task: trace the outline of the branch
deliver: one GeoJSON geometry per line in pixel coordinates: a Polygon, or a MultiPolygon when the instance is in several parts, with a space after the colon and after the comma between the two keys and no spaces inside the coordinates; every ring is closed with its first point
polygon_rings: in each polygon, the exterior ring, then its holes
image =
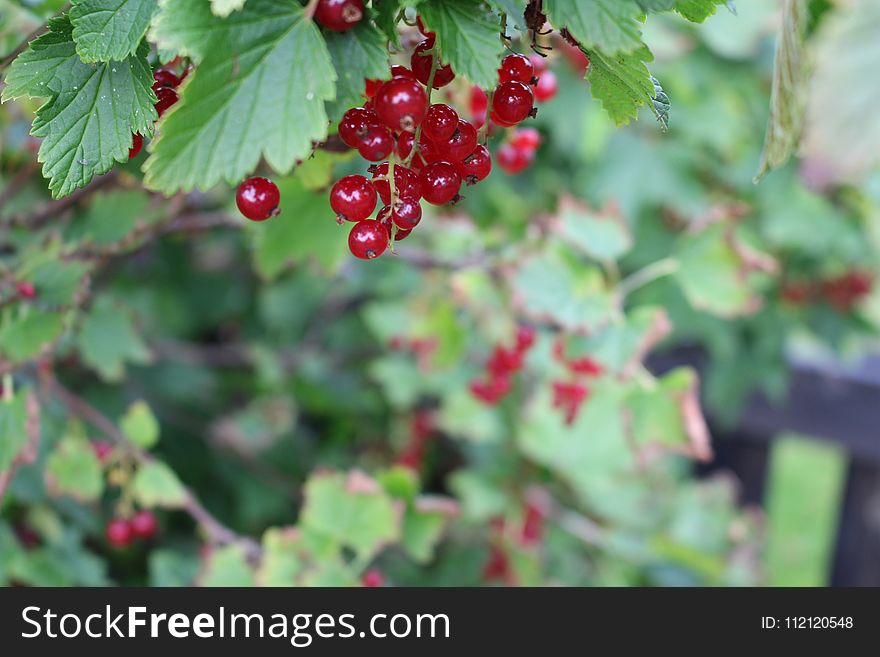
{"type": "Polygon", "coordinates": [[[40,409],[39,402],[33,391],[29,391],[26,400],[26,423],[25,427],[26,443],[15,458],[9,468],[4,471],[0,472],[0,503],[2,503],[6,491],[17,469],[22,465],[33,463],[38,457],[40,436],[40,409]]]}
{"type": "Polygon", "coordinates": [[[14,215],[2,221],[2,225],[27,227],[33,229],[40,228],[51,219],[99,189],[112,184],[116,182],[116,175],[114,171],[103,176],[94,179],[88,186],[78,189],[66,197],[46,203],[39,207],[32,213],[14,215]]]}

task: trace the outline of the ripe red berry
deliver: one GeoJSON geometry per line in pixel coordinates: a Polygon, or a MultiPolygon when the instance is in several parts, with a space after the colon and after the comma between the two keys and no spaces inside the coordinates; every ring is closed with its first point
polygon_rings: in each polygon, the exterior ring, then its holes
{"type": "Polygon", "coordinates": [[[357,147],[358,153],[365,159],[372,162],[377,162],[386,159],[394,149],[395,143],[393,135],[386,127],[379,125],[369,125],[357,147]]]}
{"type": "Polygon", "coordinates": [[[444,142],[436,144],[439,150],[449,162],[459,162],[472,153],[478,144],[478,137],[476,128],[467,121],[460,120],[451,138],[444,142]]]}
{"type": "Polygon", "coordinates": [[[523,367],[523,357],[524,353],[518,350],[510,350],[497,345],[493,351],[487,363],[486,368],[492,377],[496,378],[516,373],[523,367]]]}
{"type": "Polygon", "coordinates": [[[114,518],[109,521],[105,528],[105,535],[108,542],[111,546],[118,548],[123,548],[128,546],[132,543],[134,536],[131,526],[127,520],[120,518],[114,518]]]}
{"type": "MultiPolygon", "coordinates": [[[[418,200],[421,196],[419,176],[410,169],[398,164],[394,168],[395,192],[398,198],[403,196],[412,197],[418,200]]],[[[386,161],[379,165],[371,168],[373,178],[372,182],[384,205],[389,205],[391,201],[391,195],[390,184],[387,178],[389,169],[389,165],[386,161]]]]}
{"type": "Polygon", "coordinates": [[[517,149],[525,151],[530,151],[534,152],[540,146],[542,139],[541,135],[535,128],[527,127],[517,129],[509,140],[510,145],[517,149]]]}
{"type": "MultiPolygon", "coordinates": [[[[435,37],[431,35],[416,46],[410,60],[412,70],[416,77],[423,85],[427,85],[433,63],[433,55],[426,55],[425,52],[430,50],[434,47],[435,37]]],[[[450,66],[441,64],[437,69],[435,73],[432,85],[434,89],[438,89],[448,84],[455,78],[455,74],[450,66]]]]}
{"type": "Polygon", "coordinates": [[[365,84],[364,95],[368,98],[373,98],[381,86],[384,82],[384,80],[374,79],[365,79],[365,84]]]}
{"type": "Polygon", "coordinates": [[[518,81],[529,85],[534,77],[534,68],[529,58],[521,54],[515,53],[507,56],[502,60],[501,65],[498,71],[499,75],[499,81],[502,83],[510,81],[518,81]]]}
{"type": "Polygon", "coordinates": [[[530,63],[532,64],[534,75],[539,75],[544,72],[547,68],[547,58],[536,53],[529,56],[530,63]]]}
{"type": "Polygon", "coordinates": [[[239,185],[236,195],[236,203],[239,210],[245,217],[253,221],[262,221],[279,214],[280,193],[275,183],[264,177],[253,177],[246,180],[239,185]]]}
{"type": "Polygon", "coordinates": [[[401,65],[392,65],[390,71],[391,69],[391,77],[407,77],[413,79],[417,79],[413,71],[406,67],[401,65]]]}
{"type": "Polygon", "coordinates": [[[511,382],[508,376],[503,375],[501,376],[493,377],[486,381],[475,380],[470,383],[469,388],[472,394],[479,400],[487,404],[492,405],[496,404],[511,391],[511,382]]]}
{"type": "Polygon", "coordinates": [[[518,124],[529,116],[534,114],[534,96],[530,87],[522,82],[511,81],[500,84],[496,89],[492,101],[493,110],[501,121],[510,124],[518,124]]]}
{"type": "Polygon", "coordinates": [[[570,360],[567,365],[570,371],[576,374],[580,374],[588,376],[600,376],[604,371],[603,366],[588,356],[584,356],[570,360]]]}
{"type": "Polygon", "coordinates": [[[140,152],[142,148],[143,144],[143,137],[138,133],[134,133],[133,136],[132,145],[129,150],[129,160],[137,156],[140,152]]]}
{"type": "Polygon", "coordinates": [[[423,88],[417,81],[407,77],[399,76],[384,83],[377,93],[374,99],[376,112],[382,122],[392,130],[414,131],[423,121],[427,112],[428,104],[427,96],[423,88]]]}
{"type": "Polygon", "coordinates": [[[544,514],[543,510],[533,503],[527,503],[525,507],[525,511],[520,539],[523,546],[535,545],[540,543],[544,532],[544,514]]]}
{"type": "Polygon", "coordinates": [[[420,222],[422,215],[422,209],[418,198],[410,196],[400,196],[392,207],[392,219],[398,227],[407,230],[412,230],[420,222]]]}
{"type": "Polygon", "coordinates": [[[420,177],[422,196],[428,202],[435,205],[443,205],[452,201],[457,197],[461,184],[461,177],[453,165],[448,162],[436,162],[426,166],[423,170],[420,177]]]}
{"type": "Polygon", "coordinates": [[[362,583],[364,587],[381,587],[384,583],[384,578],[381,572],[375,569],[371,569],[363,573],[362,578],[362,583]]]}
{"type": "Polygon", "coordinates": [[[325,28],[332,31],[341,32],[351,29],[361,21],[364,15],[364,7],[363,0],[318,0],[314,15],[314,19],[325,28]]]}
{"type": "Polygon", "coordinates": [[[518,327],[516,337],[516,349],[521,352],[524,352],[528,350],[534,345],[536,338],[536,331],[532,326],[526,325],[522,325],[518,327]]]}
{"type": "Polygon", "coordinates": [[[451,106],[441,103],[431,105],[429,108],[422,126],[422,135],[428,139],[437,143],[445,142],[451,138],[459,125],[459,115],[451,106]]]}
{"type": "Polygon", "coordinates": [[[389,236],[393,235],[396,242],[405,239],[412,232],[411,229],[403,229],[392,222],[391,213],[391,207],[387,205],[378,211],[377,220],[380,221],[385,228],[389,236]]]}
{"type": "Polygon", "coordinates": [[[356,222],[362,221],[371,215],[375,208],[377,201],[377,195],[375,187],[366,177],[359,175],[350,175],[342,178],[333,185],[330,194],[330,204],[338,219],[356,222]]]}
{"type": "Polygon", "coordinates": [[[160,68],[155,70],[153,74],[154,80],[152,87],[154,91],[158,91],[161,88],[165,87],[173,89],[179,86],[181,79],[174,73],[166,68],[160,68]]]}
{"type": "Polygon", "coordinates": [[[129,524],[134,537],[145,540],[152,538],[156,533],[158,525],[155,515],[151,512],[147,510],[140,510],[132,517],[129,524]]]}
{"type": "Polygon", "coordinates": [[[589,390],[585,385],[578,383],[570,383],[556,381],[552,383],[553,395],[553,406],[564,411],[566,424],[572,424],[576,418],[578,412],[582,404],[587,398],[589,394],[589,390]]]}
{"type": "Polygon", "coordinates": [[[387,248],[390,235],[385,226],[379,220],[364,220],[355,224],[350,232],[348,242],[351,253],[358,258],[367,260],[376,258],[382,255],[387,248]]]}
{"type": "Polygon", "coordinates": [[[472,86],[471,89],[469,101],[469,106],[471,117],[482,117],[485,113],[488,107],[488,95],[478,86],[472,86]]]}
{"type": "Polygon", "coordinates": [[[423,21],[418,15],[416,19],[418,29],[421,34],[426,37],[430,37],[435,36],[434,32],[427,31],[423,21]]]}
{"type": "Polygon", "coordinates": [[[104,441],[96,441],[91,443],[92,448],[95,455],[99,462],[103,464],[108,460],[113,450],[113,446],[111,443],[104,441]]]}
{"type": "Polygon", "coordinates": [[[540,76],[538,83],[534,87],[534,96],[536,101],[541,103],[550,101],[557,94],[558,88],[558,83],[556,75],[551,71],[547,71],[540,76]]]}
{"type": "Polygon", "coordinates": [[[155,91],[158,101],[154,106],[160,119],[166,111],[178,101],[178,95],[174,90],[166,87],[163,87],[155,91]]]}
{"type": "Polygon", "coordinates": [[[526,169],[531,163],[533,158],[532,152],[516,148],[509,144],[504,144],[498,150],[496,154],[496,160],[500,168],[507,173],[511,175],[515,175],[526,169]]]}
{"type": "Polygon", "coordinates": [[[16,286],[16,290],[19,298],[31,300],[36,298],[36,289],[33,283],[26,281],[21,281],[16,286]]]}
{"type": "Polygon", "coordinates": [[[343,142],[351,148],[358,148],[362,140],[366,136],[368,129],[372,126],[376,126],[380,125],[378,117],[374,111],[361,107],[356,107],[346,111],[339,123],[338,133],[343,142]]]}
{"type": "Polygon", "coordinates": [[[487,177],[491,171],[492,165],[491,155],[485,146],[478,145],[474,151],[460,162],[455,163],[456,170],[467,185],[473,185],[481,181],[487,177]]]}

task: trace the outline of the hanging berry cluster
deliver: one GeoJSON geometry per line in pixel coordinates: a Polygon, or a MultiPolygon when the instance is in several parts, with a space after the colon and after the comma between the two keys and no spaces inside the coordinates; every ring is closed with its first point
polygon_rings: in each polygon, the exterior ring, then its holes
{"type": "Polygon", "coordinates": [[[129,518],[116,517],[110,520],[105,527],[105,535],[109,544],[117,549],[127,547],[137,540],[150,540],[156,533],[158,525],[155,515],[147,510],[139,510],[129,518]]]}
{"type": "Polygon", "coordinates": [[[474,397],[486,404],[491,405],[497,404],[508,395],[512,388],[512,377],[522,369],[525,356],[534,344],[536,335],[534,329],[529,326],[522,326],[518,329],[514,346],[510,348],[500,345],[496,346],[486,364],[486,378],[472,381],[469,388],[474,397]]]}
{"type": "Polygon", "coordinates": [[[588,399],[590,390],[585,381],[587,379],[600,376],[604,372],[604,368],[597,362],[588,356],[573,358],[567,357],[564,339],[560,338],[554,344],[553,353],[557,361],[564,364],[572,378],[568,380],[557,380],[552,383],[553,399],[553,406],[563,412],[566,424],[573,424],[583,403],[588,399]]]}
{"type": "MultiPolygon", "coordinates": [[[[186,78],[192,70],[192,66],[187,66],[179,73],[174,72],[181,64],[180,58],[176,58],[172,62],[155,70],[153,74],[154,81],[152,88],[158,100],[154,106],[160,119],[168,109],[178,102],[177,88],[186,78]]],[[[129,151],[129,159],[133,159],[141,152],[143,145],[143,136],[138,133],[134,133],[132,146],[129,151]]]]}
{"type": "Polygon", "coordinates": [[[781,297],[788,303],[795,306],[807,305],[823,299],[833,308],[839,312],[844,313],[851,312],[856,305],[871,293],[873,285],[873,277],[870,272],[859,270],[852,270],[838,276],[826,278],[818,281],[790,282],[784,283],[781,289],[781,297]]]}

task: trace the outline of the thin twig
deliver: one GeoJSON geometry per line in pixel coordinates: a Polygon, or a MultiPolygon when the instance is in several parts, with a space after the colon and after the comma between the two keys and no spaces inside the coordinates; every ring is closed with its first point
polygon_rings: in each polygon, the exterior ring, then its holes
{"type": "Polygon", "coordinates": [[[45,223],[101,188],[111,185],[116,181],[116,174],[112,172],[101,177],[95,178],[88,186],[78,189],[68,196],[63,198],[46,203],[37,208],[35,212],[14,215],[0,222],[4,225],[20,226],[37,229],[42,227],[45,223]]]}

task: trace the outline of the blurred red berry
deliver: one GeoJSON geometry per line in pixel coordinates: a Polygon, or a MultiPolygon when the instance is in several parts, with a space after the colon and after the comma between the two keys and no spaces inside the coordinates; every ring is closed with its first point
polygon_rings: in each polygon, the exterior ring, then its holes
{"type": "Polygon", "coordinates": [[[364,587],[372,588],[381,587],[384,583],[384,577],[380,571],[376,569],[372,569],[363,573],[362,578],[362,583],[364,587]]]}

